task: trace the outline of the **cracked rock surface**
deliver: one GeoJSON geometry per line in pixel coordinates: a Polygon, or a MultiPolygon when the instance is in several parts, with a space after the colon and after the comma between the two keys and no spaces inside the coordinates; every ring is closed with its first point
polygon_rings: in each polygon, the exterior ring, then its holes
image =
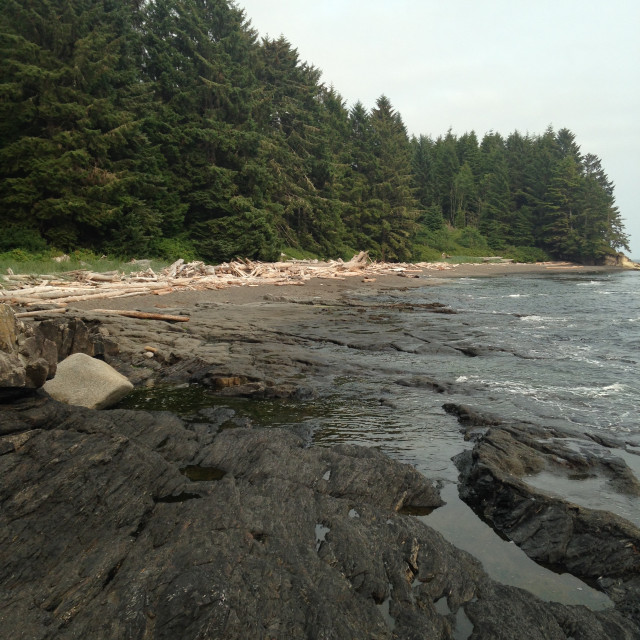
{"type": "MultiPolygon", "coordinates": [[[[528,478],[545,469],[555,470],[559,481],[567,470],[578,472],[596,468],[618,491],[634,496],[640,495],[638,481],[623,461],[611,455],[603,455],[585,447],[577,451],[569,445],[571,441],[568,434],[526,423],[515,423],[475,413],[467,407],[459,405],[446,405],[447,409],[458,416],[476,442],[474,449],[458,456],[457,463],[461,473],[460,495],[480,516],[518,545],[535,561],[578,577],[602,590],[615,602],[617,608],[640,628],[640,529],[631,522],[610,512],[590,508],[541,492],[527,482],[528,478]],[[479,432],[476,428],[484,426],[486,430],[479,432]]],[[[609,444],[621,447],[619,442],[609,444]]]]}
{"type": "MultiPolygon", "coordinates": [[[[625,466],[609,457],[592,457],[564,444],[566,434],[536,431],[530,424],[511,425],[461,406],[449,408],[468,424],[466,435],[477,442],[473,453],[460,458],[462,495],[484,519],[519,543],[530,556],[596,580],[617,606],[603,611],[542,601],[524,590],[500,584],[486,576],[479,562],[408,513],[423,513],[442,504],[436,486],[411,467],[389,459],[377,450],[342,444],[331,448],[308,447],[308,441],[284,429],[253,429],[227,405],[199,410],[196,423],[165,412],[117,410],[97,411],[62,405],[40,393],[0,405],[0,637],[30,639],[331,639],[634,640],[640,638],[636,528],[538,492],[525,479],[558,463],[578,470],[593,469],[629,495],[637,495],[637,482],[625,466]]],[[[89,303],[74,317],[41,322],[40,329],[61,355],[79,351],[104,358],[138,385],[197,383],[221,396],[268,398],[323,396],[337,376],[361,373],[355,360],[325,345],[345,346],[350,354],[371,351],[448,352],[462,359],[482,356],[478,346],[426,327],[402,335],[382,323],[384,310],[355,300],[275,296],[245,305],[225,304],[222,291],[209,303],[194,292],[173,296],[170,304],[189,309],[190,321],[177,326],[91,313],[89,303]]],[[[376,375],[391,388],[408,387],[445,397],[455,383],[402,372],[391,357],[376,375]]],[[[168,300],[149,297],[134,304],[152,311],[168,300]]],[[[124,300],[100,302],[120,309],[124,300]]]]}
{"type": "MultiPolygon", "coordinates": [[[[30,639],[113,638],[226,638],[474,638],[493,639],[638,638],[638,628],[614,610],[598,612],[543,602],[523,590],[497,584],[486,576],[478,562],[402,510],[437,508],[441,503],[437,489],[411,467],[389,459],[376,450],[348,445],[327,448],[306,447],[302,438],[282,429],[229,429],[209,437],[220,426],[211,422],[208,436],[170,414],[119,410],[100,412],[62,405],[43,396],[1,406],[0,419],[3,424],[0,501],[0,625],[6,637],[30,639]]],[[[228,419],[224,412],[212,412],[210,418],[228,419]]]]}

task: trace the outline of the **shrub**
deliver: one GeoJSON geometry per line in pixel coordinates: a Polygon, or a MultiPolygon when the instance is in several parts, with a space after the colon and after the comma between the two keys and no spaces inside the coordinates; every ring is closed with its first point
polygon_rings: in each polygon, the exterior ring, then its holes
{"type": "Polygon", "coordinates": [[[47,244],[38,231],[30,228],[10,224],[2,230],[0,237],[0,253],[5,253],[12,250],[23,250],[28,253],[39,253],[47,250],[47,244]]]}
{"type": "Polygon", "coordinates": [[[161,238],[151,243],[150,251],[153,256],[172,262],[182,257],[187,263],[198,259],[199,257],[192,243],[186,239],[178,238],[161,238]]]}
{"type": "Polygon", "coordinates": [[[537,262],[548,261],[550,258],[545,251],[537,247],[523,246],[518,247],[508,246],[504,252],[504,257],[513,259],[518,262],[530,263],[537,262]]]}

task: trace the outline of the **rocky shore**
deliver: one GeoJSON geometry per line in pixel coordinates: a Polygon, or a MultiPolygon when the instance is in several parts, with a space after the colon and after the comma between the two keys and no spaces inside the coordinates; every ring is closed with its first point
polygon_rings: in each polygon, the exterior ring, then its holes
{"type": "MultiPolygon", "coordinates": [[[[601,611],[549,602],[490,578],[479,563],[414,516],[442,505],[437,483],[374,449],[354,446],[315,447],[304,430],[266,429],[239,416],[223,398],[323,398],[337,377],[351,374],[356,365],[321,348],[328,343],[354,350],[392,350],[399,337],[382,329],[358,338],[340,328],[351,323],[376,323],[380,311],[353,294],[354,282],[318,282],[306,287],[263,287],[128,298],[125,305],[138,311],[189,316],[188,323],[152,321],[92,312],[92,302],[79,303],[61,318],[31,320],[11,357],[14,367],[37,372],[0,399],[0,629],[10,638],[316,638],[629,639],[640,639],[640,530],[612,513],[587,509],[537,490],[526,483],[526,473],[543,468],[590,469],[606,477],[621,492],[640,495],[638,481],[625,464],[568,448],[564,433],[475,413],[472,408],[453,404],[446,408],[460,419],[460,438],[473,441],[473,450],[458,457],[461,496],[484,519],[538,562],[575,574],[610,596],[614,606],[601,611]],[[55,370],[55,363],[73,352],[104,359],[138,387],[200,385],[220,397],[220,403],[184,419],[168,412],[115,409],[101,411],[61,404],[37,389],[55,370]]],[[[443,334],[421,344],[423,349],[469,350],[443,334]]],[[[439,380],[405,378],[398,370],[393,381],[445,392],[439,380]]],[[[426,282],[388,277],[375,283],[376,288],[422,285],[426,282]]],[[[122,308],[124,301],[99,301],[100,308],[122,308]]],[[[428,312],[450,312],[434,303],[428,312]]],[[[598,442],[602,446],[619,446],[620,442],[598,442]]]]}

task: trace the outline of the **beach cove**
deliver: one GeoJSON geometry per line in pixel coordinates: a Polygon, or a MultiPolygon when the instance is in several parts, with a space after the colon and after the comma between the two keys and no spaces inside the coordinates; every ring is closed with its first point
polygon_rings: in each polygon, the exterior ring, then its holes
{"type": "MultiPolygon", "coordinates": [[[[8,479],[2,504],[11,508],[10,527],[18,558],[2,581],[4,625],[27,620],[30,634],[22,637],[370,637],[499,638],[638,638],[638,525],[600,505],[577,504],[524,481],[565,472],[562,487],[570,486],[569,476],[608,484],[607,490],[622,496],[621,514],[638,496],[637,472],[632,471],[640,443],[634,430],[593,433],[592,424],[571,430],[563,423],[528,414],[526,405],[506,405],[478,376],[469,387],[471,362],[477,372],[498,361],[521,364],[536,358],[520,344],[492,338],[459,303],[447,284],[491,275],[501,281],[523,278],[578,278],[573,284],[600,282],[619,271],[570,265],[459,265],[406,278],[407,274],[377,276],[373,282],[356,279],[307,281],[304,286],[236,287],[75,303],[62,318],[47,321],[68,338],[73,332],[95,347],[101,343],[105,359],[137,386],[123,407],[95,413],[33,398],[3,406],[3,435],[15,439],[1,459],[8,479]],[[539,563],[572,574],[585,582],[556,585],[551,577],[533,576],[529,591],[526,584],[513,585],[508,572],[525,573],[527,558],[520,549],[510,568],[488,567],[491,557],[506,555],[489,524],[501,532],[510,548],[520,547],[539,563]],[[92,311],[93,308],[186,315],[188,323],[161,323],[92,311]],[[455,530],[472,530],[477,547],[489,546],[482,564],[442,540],[464,548],[465,540],[453,540],[455,530]],[[38,559],[18,562],[31,557],[45,529],[52,532],[38,559]],[[458,363],[444,376],[428,365],[436,361],[458,363]],[[424,437],[431,423],[439,425],[430,441],[424,437]],[[54,499],[50,483],[60,482],[54,499]],[[36,586],[38,576],[50,582],[36,586]]],[[[521,322],[524,331],[539,321],[518,317],[518,309],[503,309],[510,323],[521,322]]],[[[507,302],[527,293],[504,291],[507,302]]]]}

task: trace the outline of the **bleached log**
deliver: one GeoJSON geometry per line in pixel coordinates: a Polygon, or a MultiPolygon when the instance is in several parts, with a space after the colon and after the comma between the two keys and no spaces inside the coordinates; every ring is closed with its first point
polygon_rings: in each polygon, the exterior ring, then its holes
{"type": "Polygon", "coordinates": [[[347,270],[358,269],[362,269],[366,267],[369,261],[369,256],[367,251],[361,251],[347,262],[343,265],[349,269],[347,270]]]}
{"type": "Polygon", "coordinates": [[[120,281],[122,278],[117,272],[113,273],[97,273],[91,272],[84,278],[89,281],[102,282],[113,282],[120,281]]]}
{"type": "Polygon", "coordinates": [[[61,308],[42,310],[15,313],[15,318],[26,318],[46,315],[55,314],[65,313],[69,309],[65,308],[61,308]]]}
{"type": "Polygon", "coordinates": [[[190,317],[184,316],[179,316],[166,314],[142,312],[131,310],[96,309],[94,309],[93,312],[101,313],[114,314],[139,319],[159,320],[171,322],[188,322],[190,317]]]}
{"type": "Polygon", "coordinates": [[[71,296],[72,297],[90,295],[96,291],[96,289],[89,289],[86,288],[82,289],[72,289],[62,290],[60,289],[36,292],[30,293],[28,297],[32,299],[40,301],[45,300],[60,300],[65,299],[71,296]]]}
{"type": "Polygon", "coordinates": [[[175,277],[179,269],[184,263],[184,259],[179,259],[164,270],[163,269],[163,273],[172,278],[175,277]]]}
{"type": "MultiPolygon", "coordinates": [[[[67,295],[66,297],[55,297],[55,303],[67,303],[101,299],[106,299],[118,297],[122,297],[126,295],[142,295],[146,293],[152,293],[151,289],[144,287],[135,287],[137,288],[119,289],[111,289],[99,291],[93,293],[76,295],[78,294],[67,295]]],[[[32,300],[27,304],[37,304],[41,302],[41,300],[32,300]]]]}

